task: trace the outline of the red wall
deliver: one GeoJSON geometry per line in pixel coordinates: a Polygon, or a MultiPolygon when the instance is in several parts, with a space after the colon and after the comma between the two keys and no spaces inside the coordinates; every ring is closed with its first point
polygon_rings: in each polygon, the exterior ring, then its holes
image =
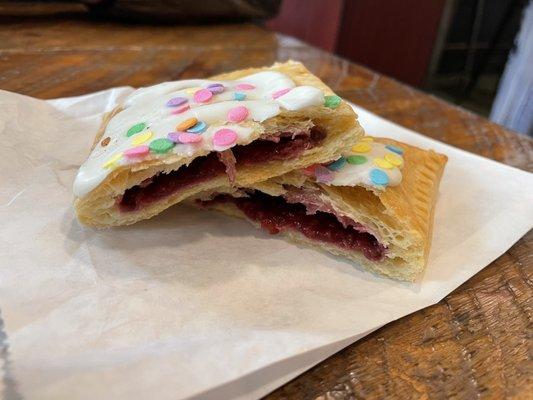
{"type": "Polygon", "coordinates": [[[281,8],[277,17],[267,22],[266,24],[268,28],[296,37],[316,46],[329,51],[335,51],[337,40],[337,36],[340,26],[341,16],[344,0],[283,0],[281,8]]]}
{"type": "Polygon", "coordinates": [[[376,70],[413,85],[422,85],[425,80],[445,2],[445,0],[347,0],[345,4],[337,48],[339,54],[349,59],[367,65],[376,70]]]}
{"type": "Polygon", "coordinates": [[[266,23],[269,28],[298,38],[318,47],[332,52],[413,85],[422,86],[425,80],[442,14],[446,0],[284,0],[278,16],[266,23]]]}

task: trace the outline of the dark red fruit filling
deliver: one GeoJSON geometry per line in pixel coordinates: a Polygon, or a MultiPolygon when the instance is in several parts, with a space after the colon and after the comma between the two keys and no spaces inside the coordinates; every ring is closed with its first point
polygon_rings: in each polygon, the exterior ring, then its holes
{"type": "Polygon", "coordinates": [[[316,127],[312,127],[309,132],[301,132],[296,134],[290,133],[281,133],[278,137],[280,141],[272,140],[257,140],[245,146],[237,146],[232,149],[237,161],[237,165],[248,165],[272,161],[287,160],[294,159],[301,155],[304,151],[308,150],[316,146],[325,139],[327,133],[316,127]]]}
{"type": "Polygon", "coordinates": [[[378,261],[384,258],[386,248],[378,242],[375,236],[367,232],[362,232],[351,226],[346,227],[332,214],[318,211],[314,214],[306,214],[306,207],[302,204],[287,203],[282,197],[270,196],[261,192],[255,191],[248,196],[235,198],[228,195],[219,195],[215,199],[202,203],[206,205],[219,202],[233,203],[250,219],[260,223],[261,227],[272,234],[290,230],[298,231],[308,238],[318,241],[332,244],[351,251],[356,250],[361,251],[368,260],[378,261]]]}
{"type": "MultiPolygon", "coordinates": [[[[117,201],[119,209],[124,212],[139,210],[150,204],[179,191],[221,175],[228,171],[227,165],[222,162],[228,158],[227,156],[221,161],[215,151],[206,156],[197,158],[189,164],[167,174],[160,174],[145,181],[141,184],[128,189],[117,201]]],[[[325,139],[326,134],[317,127],[312,127],[309,132],[302,132],[297,134],[287,133],[282,133],[273,140],[257,140],[245,146],[236,146],[231,149],[235,157],[236,165],[249,165],[271,161],[275,161],[295,159],[306,150],[313,148],[325,139]]]]}

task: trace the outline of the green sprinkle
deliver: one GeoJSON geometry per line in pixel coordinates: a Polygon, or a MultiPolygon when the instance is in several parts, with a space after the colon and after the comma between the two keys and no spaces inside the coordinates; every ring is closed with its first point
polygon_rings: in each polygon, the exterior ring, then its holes
{"type": "Polygon", "coordinates": [[[159,138],[161,139],[156,139],[151,142],[149,146],[150,150],[155,153],[159,154],[163,154],[167,152],[172,149],[175,145],[176,144],[172,141],[168,139],[164,138],[159,138]]]}
{"type": "Polygon", "coordinates": [[[342,100],[339,96],[333,95],[329,95],[331,96],[325,96],[325,101],[324,105],[329,108],[333,109],[337,108],[340,104],[342,100]]]}
{"type": "Polygon", "coordinates": [[[367,162],[367,158],[365,156],[359,155],[353,155],[348,157],[347,158],[347,162],[351,164],[358,165],[359,165],[363,164],[367,162]]]}
{"type": "Polygon", "coordinates": [[[142,122],[137,124],[136,124],[129,128],[126,135],[129,137],[142,131],[147,127],[146,123],[142,122]]]}

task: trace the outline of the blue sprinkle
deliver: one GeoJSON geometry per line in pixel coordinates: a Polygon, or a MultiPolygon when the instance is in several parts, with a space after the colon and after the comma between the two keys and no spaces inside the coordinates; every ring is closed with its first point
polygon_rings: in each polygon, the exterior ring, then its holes
{"type": "Polygon", "coordinates": [[[201,121],[198,122],[192,127],[188,129],[187,128],[187,132],[195,134],[199,134],[204,132],[207,128],[207,124],[205,122],[201,121]]]}
{"type": "Polygon", "coordinates": [[[388,185],[389,181],[388,175],[383,171],[379,169],[372,169],[370,172],[370,178],[373,184],[380,185],[384,186],[388,185]]]}
{"type": "Polygon", "coordinates": [[[343,157],[342,157],[337,160],[327,165],[327,168],[333,171],[337,171],[341,169],[346,163],[346,159],[343,157]]]}
{"type": "Polygon", "coordinates": [[[239,92],[235,92],[234,95],[234,99],[240,101],[241,101],[245,100],[246,96],[246,94],[239,92]]]}
{"type": "Polygon", "coordinates": [[[397,154],[402,155],[403,155],[403,150],[400,148],[396,146],[392,145],[386,145],[386,148],[391,151],[397,154]]]}

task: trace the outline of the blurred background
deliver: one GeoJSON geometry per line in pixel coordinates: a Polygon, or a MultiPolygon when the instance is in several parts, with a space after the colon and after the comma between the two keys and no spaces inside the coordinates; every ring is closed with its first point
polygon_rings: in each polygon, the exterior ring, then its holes
{"type": "Polygon", "coordinates": [[[475,112],[518,132],[533,136],[533,2],[515,0],[283,0],[278,15],[265,23],[271,29],[292,35],[323,49],[359,63],[475,112]]]}
{"type": "MultiPolygon", "coordinates": [[[[118,20],[129,23],[139,21],[157,24],[205,24],[248,21],[273,31],[285,34],[384,74],[479,114],[522,134],[533,136],[533,0],[104,0],[54,1],[0,0],[0,11],[13,4],[39,10],[38,3],[52,3],[67,7],[76,4],[85,8],[90,18],[118,20]]],[[[10,18],[0,15],[0,23],[10,18]]]]}

